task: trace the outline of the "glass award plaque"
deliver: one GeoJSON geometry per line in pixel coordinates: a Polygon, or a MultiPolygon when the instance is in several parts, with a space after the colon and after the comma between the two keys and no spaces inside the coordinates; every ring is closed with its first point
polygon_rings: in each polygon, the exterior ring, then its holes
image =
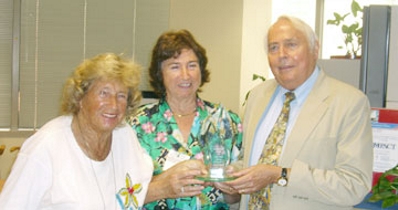
{"type": "Polygon", "coordinates": [[[225,143],[225,139],[229,137],[230,129],[228,124],[223,123],[222,110],[217,117],[211,116],[206,119],[202,125],[200,139],[202,143],[202,149],[204,162],[207,168],[208,175],[204,176],[198,176],[197,179],[210,182],[220,182],[224,181],[233,180],[234,178],[226,174],[226,168],[230,162],[230,152],[229,148],[225,143]]]}

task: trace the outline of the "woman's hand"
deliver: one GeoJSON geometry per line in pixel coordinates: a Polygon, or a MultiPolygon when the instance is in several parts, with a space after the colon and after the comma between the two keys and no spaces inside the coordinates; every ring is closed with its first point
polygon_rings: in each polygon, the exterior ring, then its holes
{"type": "Polygon", "coordinates": [[[149,185],[149,187],[145,202],[146,203],[161,199],[168,198],[172,198],[187,197],[199,195],[205,186],[205,182],[200,180],[196,179],[196,176],[206,174],[206,168],[202,161],[198,160],[187,160],[178,163],[172,167],[158,175],[154,176],[153,177],[149,185]]]}

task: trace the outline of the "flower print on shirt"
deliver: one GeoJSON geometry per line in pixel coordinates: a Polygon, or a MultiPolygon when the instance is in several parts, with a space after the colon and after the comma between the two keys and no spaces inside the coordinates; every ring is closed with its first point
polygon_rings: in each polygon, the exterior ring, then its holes
{"type": "Polygon", "coordinates": [[[142,126],[142,128],[145,132],[146,133],[150,133],[154,132],[155,128],[151,122],[146,122],[148,123],[144,123],[142,126]]]}
{"type": "Polygon", "coordinates": [[[170,121],[172,116],[173,116],[173,114],[169,108],[164,114],[164,117],[169,121],[170,121]]]}
{"type": "Polygon", "coordinates": [[[155,140],[155,141],[159,142],[159,141],[163,143],[166,142],[167,138],[167,133],[165,132],[158,132],[156,137],[155,140]]]}
{"type": "Polygon", "coordinates": [[[137,199],[136,194],[140,193],[142,189],[142,185],[140,183],[136,184],[133,184],[131,180],[130,176],[127,172],[125,181],[126,183],[126,187],[119,190],[119,191],[116,196],[122,209],[139,209],[140,204],[139,204],[137,199]]]}

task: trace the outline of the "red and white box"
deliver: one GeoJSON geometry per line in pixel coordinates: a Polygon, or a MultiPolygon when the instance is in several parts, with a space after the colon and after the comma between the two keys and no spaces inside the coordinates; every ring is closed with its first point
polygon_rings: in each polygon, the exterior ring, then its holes
{"type": "Polygon", "coordinates": [[[397,165],[398,161],[398,110],[391,109],[377,108],[372,108],[371,118],[372,122],[373,137],[374,157],[373,172],[374,170],[373,185],[377,182],[381,174],[397,165]]]}

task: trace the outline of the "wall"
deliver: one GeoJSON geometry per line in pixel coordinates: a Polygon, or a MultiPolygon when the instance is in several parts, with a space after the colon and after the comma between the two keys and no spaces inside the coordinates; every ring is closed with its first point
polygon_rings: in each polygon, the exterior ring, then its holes
{"type": "Polygon", "coordinates": [[[199,95],[204,99],[213,102],[220,102],[227,107],[235,111],[239,111],[239,98],[240,88],[239,84],[241,60],[242,36],[242,12],[243,2],[240,0],[219,0],[215,1],[209,0],[171,0],[170,5],[169,29],[187,29],[191,31],[199,43],[207,50],[207,54],[209,61],[208,65],[210,72],[210,82],[204,85],[203,92],[199,95]]]}
{"type": "Polygon", "coordinates": [[[268,65],[268,62],[265,47],[265,36],[268,28],[272,21],[272,1],[262,0],[251,0],[247,1],[244,1],[243,12],[242,45],[240,85],[241,89],[240,94],[240,105],[243,103],[246,93],[261,81],[252,82],[252,78],[253,74],[261,75],[269,79],[271,75],[268,65]]]}
{"type": "Polygon", "coordinates": [[[220,0],[216,1],[208,0],[171,0],[170,5],[170,10],[169,29],[178,29],[185,28],[191,31],[197,39],[207,50],[209,61],[209,68],[211,72],[211,81],[204,86],[201,97],[213,102],[220,102],[237,113],[239,113],[246,93],[256,84],[251,78],[254,73],[268,77],[268,67],[266,55],[264,49],[264,39],[265,33],[271,21],[271,1],[263,0],[220,0]]]}
{"type": "Polygon", "coordinates": [[[360,59],[319,59],[317,63],[323,70],[331,76],[339,80],[349,84],[357,88],[359,88],[360,80],[360,59]]]}

